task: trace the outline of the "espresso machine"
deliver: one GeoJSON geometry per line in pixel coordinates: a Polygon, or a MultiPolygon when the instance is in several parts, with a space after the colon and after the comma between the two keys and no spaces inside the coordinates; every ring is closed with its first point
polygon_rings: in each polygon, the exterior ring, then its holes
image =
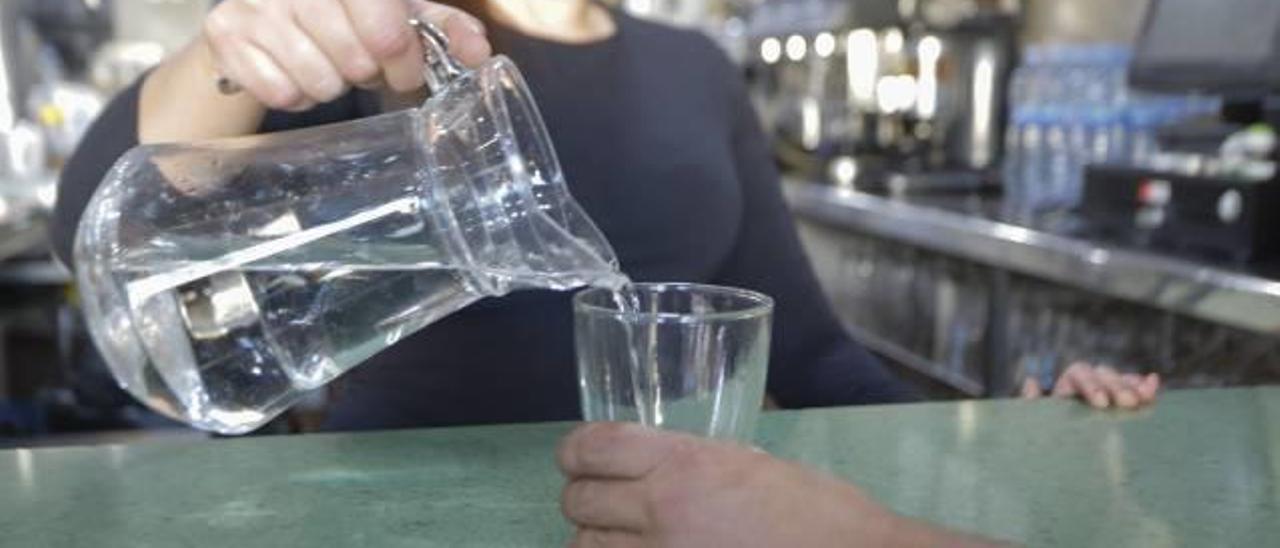
{"type": "Polygon", "coordinates": [[[811,17],[788,29],[761,24],[769,30],[752,35],[753,56],[748,64],[756,100],[778,143],[780,162],[798,175],[868,190],[931,190],[987,188],[995,185],[994,171],[1000,161],[1006,84],[1016,53],[1016,14],[995,3],[861,0],[853,2],[801,2],[811,17]],[[827,11],[814,7],[820,3],[831,7],[827,11]]]}

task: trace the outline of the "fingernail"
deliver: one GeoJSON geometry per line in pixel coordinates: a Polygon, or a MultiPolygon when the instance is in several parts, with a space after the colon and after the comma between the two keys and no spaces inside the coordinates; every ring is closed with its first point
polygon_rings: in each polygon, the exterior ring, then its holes
{"type": "Polygon", "coordinates": [[[1107,398],[1103,393],[1096,392],[1089,397],[1091,402],[1095,407],[1104,408],[1109,407],[1109,402],[1107,398]]]}

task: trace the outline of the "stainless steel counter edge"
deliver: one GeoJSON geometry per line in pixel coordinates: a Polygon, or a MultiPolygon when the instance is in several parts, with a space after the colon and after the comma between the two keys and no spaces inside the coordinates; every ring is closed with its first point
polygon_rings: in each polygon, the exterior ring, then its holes
{"type": "Polygon", "coordinates": [[[0,226],[0,262],[29,251],[45,242],[47,237],[46,226],[43,221],[34,221],[18,226],[0,226]]]}
{"type": "Polygon", "coordinates": [[[1060,236],[1018,226],[820,184],[791,180],[783,184],[785,195],[798,217],[908,244],[995,267],[1179,313],[1199,319],[1266,334],[1280,334],[1280,281],[1272,280],[1159,255],[1107,246],[1094,242],[1060,236]]]}

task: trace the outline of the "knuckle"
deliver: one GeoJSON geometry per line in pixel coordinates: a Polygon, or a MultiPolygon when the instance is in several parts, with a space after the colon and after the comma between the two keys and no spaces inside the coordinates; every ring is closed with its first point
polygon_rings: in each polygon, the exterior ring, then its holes
{"type": "Polygon", "coordinates": [[[294,18],[296,14],[302,11],[300,4],[306,3],[301,0],[241,0],[251,5],[260,12],[265,13],[282,20],[290,20],[294,18]]]}
{"type": "Polygon", "coordinates": [[[397,79],[389,79],[389,87],[394,91],[401,93],[406,93],[414,91],[421,88],[424,82],[424,77],[419,74],[413,74],[397,79]]]}
{"type": "Polygon", "coordinates": [[[671,466],[681,474],[691,474],[697,477],[709,468],[713,471],[716,469],[714,459],[710,456],[707,448],[693,439],[682,439],[674,445],[670,459],[671,466]]]}
{"type": "Polygon", "coordinates": [[[372,54],[382,59],[394,58],[404,54],[410,49],[412,42],[409,33],[398,27],[387,27],[371,32],[364,40],[366,46],[372,54]]]}
{"type": "Polygon", "coordinates": [[[596,422],[588,425],[584,430],[586,439],[599,440],[603,442],[612,442],[623,436],[627,430],[629,425],[621,422],[596,422]]]}
{"type": "Polygon", "coordinates": [[[578,482],[572,482],[567,484],[563,489],[560,501],[560,510],[562,515],[570,521],[574,521],[578,511],[577,502],[579,500],[577,494],[578,488],[578,482]]]}
{"type": "Polygon", "coordinates": [[[584,469],[595,470],[608,466],[608,457],[602,449],[604,445],[598,442],[593,438],[583,438],[579,443],[573,455],[577,465],[584,469]]]}
{"type": "Polygon", "coordinates": [[[341,79],[334,77],[323,77],[314,84],[314,99],[322,102],[326,102],[334,100],[341,96],[344,92],[346,87],[344,83],[341,79]]]}
{"type": "Polygon", "coordinates": [[[591,423],[581,429],[577,436],[577,455],[585,465],[590,466],[607,464],[609,448],[619,440],[623,426],[617,423],[591,423]]]}
{"type": "Polygon", "coordinates": [[[303,97],[301,92],[295,88],[291,87],[274,87],[264,93],[261,98],[267,106],[279,110],[284,110],[294,108],[303,102],[303,97]]]}
{"type": "Polygon", "coordinates": [[[591,548],[608,546],[607,540],[602,532],[594,529],[583,529],[576,532],[569,546],[572,548],[591,548]]]}
{"type": "Polygon", "coordinates": [[[228,7],[225,5],[213,9],[205,18],[202,25],[202,30],[205,36],[210,40],[215,42],[224,40],[233,34],[236,27],[234,20],[234,15],[230,13],[228,7]]]}
{"type": "Polygon", "coordinates": [[[370,60],[359,54],[351,54],[353,55],[344,56],[346,60],[342,64],[340,68],[344,77],[349,81],[355,83],[366,82],[374,79],[378,76],[379,72],[377,65],[370,60]]]}
{"type": "Polygon", "coordinates": [[[565,471],[578,470],[597,464],[600,458],[595,447],[602,445],[596,441],[609,426],[607,423],[596,423],[592,422],[578,427],[563,440],[558,451],[558,462],[565,471]]]}
{"type": "Polygon", "coordinates": [[[582,521],[588,519],[592,509],[599,507],[599,485],[590,481],[575,481],[566,486],[561,502],[563,515],[571,521],[582,521]]]}
{"type": "Polygon", "coordinates": [[[692,514],[697,515],[696,503],[695,499],[697,495],[693,489],[679,482],[669,482],[659,485],[655,485],[648,489],[643,501],[644,512],[651,523],[671,526],[678,523],[692,514]]]}
{"type": "Polygon", "coordinates": [[[577,468],[576,452],[574,446],[576,439],[576,434],[572,434],[562,440],[557,448],[556,457],[557,463],[562,472],[570,472],[577,468]]]}
{"type": "Polygon", "coordinates": [[[682,439],[675,442],[670,451],[666,465],[674,469],[680,470],[688,466],[691,460],[696,458],[695,454],[698,450],[690,440],[682,439]]]}

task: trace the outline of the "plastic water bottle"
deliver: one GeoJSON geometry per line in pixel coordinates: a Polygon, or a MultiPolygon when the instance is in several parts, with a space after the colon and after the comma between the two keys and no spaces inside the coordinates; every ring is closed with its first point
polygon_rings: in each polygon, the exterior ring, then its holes
{"type": "Polygon", "coordinates": [[[1023,201],[1021,206],[1028,210],[1037,209],[1042,203],[1047,185],[1047,160],[1045,142],[1045,114],[1043,109],[1032,109],[1024,112],[1020,126],[1019,149],[1020,159],[1018,163],[1019,174],[1016,178],[1016,186],[1021,189],[1019,193],[1023,201]]]}
{"type": "Polygon", "coordinates": [[[1006,137],[1007,159],[1003,169],[1011,199],[1025,204],[1036,210],[1073,206],[1079,201],[1086,164],[1126,161],[1133,137],[1132,120],[1125,114],[1132,100],[1127,85],[1127,66],[1132,53],[1126,46],[1103,44],[1099,45],[1041,45],[1028,48],[1010,83],[1010,95],[1014,111],[1006,137]]]}
{"type": "Polygon", "coordinates": [[[1117,122],[1119,117],[1115,108],[1108,107],[1097,109],[1091,113],[1090,119],[1091,135],[1091,161],[1098,164],[1117,162],[1121,157],[1118,150],[1121,146],[1124,135],[1124,125],[1117,122]]]}
{"type": "Polygon", "coordinates": [[[1107,52],[1099,47],[1091,46],[1080,46],[1074,53],[1073,57],[1075,64],[1072,73],[1075,79],[1073,86],[1077,92],[1073,97],[1074,101],[1090,107],[1103,106],[1112,104],[1115,96],[1115,91],[1112,79],[1107,52]]]}
{"type": "Polygon", "coordinates": [[[1128,73],[1128,68],[1133,56],[1131,48],[1123,45],[1112,45],[1110,49],[1106,74],[1108,85],[1113,91],[1111,103],[1113,107],[1121,108],[1129,102],[1128,73]]]}
{"type": "Polygon", "coordinates": [[[1011,200],[1018,202],[1022,198],[1020,190],[1020,175],[1021,165],[1024,155],[1021,144],[1021,137],[1025,123],[1026,109],[1017,109],[1013,113],[1005,130],[1004,143],[1004,157],[1001,169],[1001,176],[1004,189],[1011,200]]]}
{"type": "Polygon", "coordinates": [[[1073,158],[1069,119],[1061,108],[1046,108],[1044,116],[1044,131],[1043,144],[1045,159],[1045,199],[1041,205],[1047,208],[1059,207],[1069,191],[1071,183],[1073,158]]]}
{"type": "Polygon", "coordinates": [[[1046,46],[1042,53],[1038,72],[1039,92],[1040,104],[1046,106],[1062,105],[1072,100],[1071,86],[1078,81],[1078,77],[1075,73],[1076,66],[1073,51],[1069,46],[1057,45],[1046,46]]]}
{"type": "Polygon", "coordinates": [[[1046,87],[1045,77],[1047,72],[1045,68],[1046,53],[1045,48],[1038,46],[1032,46],[1027,48],[1021,64],[1014,70],[1010,82],[1010,94],[1009,99],[1016,109],[1026,109],[1033,108],[1044,103],[1046,98],[1043,91],[1046,87]]]}
{"type": "Polygon", "coordinates": [[[1097,106],[1085,110],[1077,124],[1084,139],[1084,143],[1077,143],[1076,156],[1077,163],[1064,205],[1074,207],[1081,203],[1088,166],[1109,163],[1114,160],[1115,149],[1114,108],[1097,106]]]}
{"type": "Polygon", "coordinates": [[[1132,144],[1132,129],[1129,117],[1125,115],[1124,107],[1118,107],[1109,110],[1107,126],[1110,137],[1110,148],[1108,157],[1106,161],[1112,163],[1123,163],[1128,161],[1132,144]]]}
{"type": "Polygon", "coordinates": [[[1144,103],[1136,106],[1128,112],[1128,116],[1130,131],[1130,143],[1128,149],[1128,161],[1133,165],[1139,167],[1150,167],[1154,158],[1158,151],[1156,131],[1160,123],[1160,114],[1158,105],[1148,103],[1144,103]]]}
{"type": "Polygon", "coordinates": [[[1128,65],[1132,57],[1131,50],[1125,46],[1111,44],[1091,47],[1086,55],[1091,65],[1090,76],[1091,92],[1086,94],[1087,101],[1095,106],[1117,107],[1126,103],[1128,99],[1127,79],[1128,65]]]}
{"type": "Polygon", "coordinates": [[[1063,207],[1073,207],[1083,176],[1084,166],[1091,161],[1091,145],[1093,130],[1090,117],[1091,107],[1084,104],[1075,104],[1062,109],[1062,124],[1064,125],[1067,138],[1066,148],[1068,171],[1065,179],[1060,182],[1057,205],[1063,207]]]}

